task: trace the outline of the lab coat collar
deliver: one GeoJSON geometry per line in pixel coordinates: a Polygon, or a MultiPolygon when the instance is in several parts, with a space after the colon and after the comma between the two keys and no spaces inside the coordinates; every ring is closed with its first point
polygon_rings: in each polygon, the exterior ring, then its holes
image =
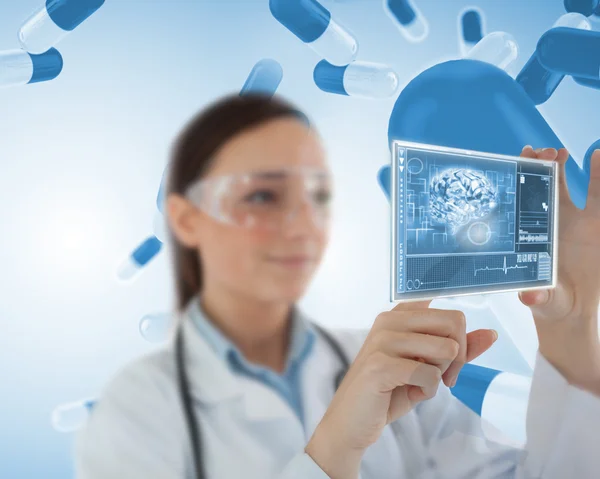
{"type": "MultiPolygon", "coordinates": [[[[210,407],[215,407],[228,404],[233,400],[243,400],[243,409],[247,418],[253,420],[262,420],[296,416],[293,410],[278,393],[262,383],[231,371],[227,364],[210,345],[197,329],[188,314],[184,313],[179,315],[180,325],[183,329],[184,345],[184,354],[188,381],[192,398],[210,407]]],[[[174,341],[170,344],[174,354],[174,341]]]]}

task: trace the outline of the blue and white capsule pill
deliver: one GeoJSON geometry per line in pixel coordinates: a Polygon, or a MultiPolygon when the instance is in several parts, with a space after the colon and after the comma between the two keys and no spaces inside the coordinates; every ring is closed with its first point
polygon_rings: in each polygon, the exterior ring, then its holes
{"type": "Polygon", "coordinates": [[[40,55],[32,54],[20,49],[0,52],[0,87],[4,87],[29,84],[40,82],[49,81],[55,78],[61,73],[63,66],[63,60],[61,55],[56,49],[52,49],[40,55]]]}
{"type": "Polygon", "coordinates": [[[270,96],[275,94],[282,80],[283,74],[283,70],[280,64],[276,61],[272,59],[262,59],[255,64],[245,82],[240,92],[240,97],[249,94],[258,93],[270,96]]]}
{"type": "Polygon", "coordinates": [[[68,403],[57,406],[52,413],[51,418],[51,422],[55,430],[61,432],[72,432],[84,425],[88,418],[91,411],[96,403],[96,399],[85,399],[85,400],[68,403]]]}
{"type": "Polygon", "coordinates": [[[564,0],[564,6],[566,11],[569,12],[579,13],[588,17],[593,14],[598,7],[600,2],[600,0],[564,0]]]}
{"type": "Polygon", "coordinates": [[[42,53],[53,47],[65,36],[88,18],[104,4],[105,0],[46,0],[41,8],[34,12],[24,23],[19,30],[18,35],[19,40],[24,49],[31,53],[42,53]]]}
{"type": "Polygon", "coordinates": [[[312,48],[318,55],[334,65],[344,65],[350,63],[356,58],[358,51],[358,40],[345,28],[333,20],[331,13],[316,0],[270,0],[269,5],[273,17],[303,42],[312,48]]]}
{"type": "Polygon", "coordinates": [[[548,70],[570,76],[593,79],[600,79],[600,32],[563,27],[558,27],[547,31],[539,40],[536,50],[539,61],[548,70]]]}
{"type": "Polygon", "coordinates": [[[466,363],[460,373],[455,387],[451,389],[452,394],[467,406],[482,417],[482,431],[487,439],[502,443],[517,445],[525,443],[525,427],[528,398],[531,388],[531,378],[523,376],[466,363]],[[503,435],[498,435],[499,430],[503,435]]]}
{"type": "Polygon", "coordinates": [[[464,57],[484,36],[485,29],[483,12],[479,9],[474,7],[470,7],[460,12],[458,19],[459,47],[462,56],[464,57]]]}
{"type": "Polygon", "coordinates": [[[150,236],[137,247],[119,266],[117,270],[117,278],[123,281],[127,281],[131,279],[145,267],[161,250],[163,243],[155,236],[150,236]]]}
{"type": "MultiPolygon", "coordinates": [[[[536,52],[534,52],[516,78],[516,80],[527,93],[532,100],[537,105],[542,104],[548,100],[552,95],[564,78],[564,74],[549,71],[540,64],[536,52]]],[[[579,13],[568,13],[561,16],[554,24],[552,28],[561,27],[577,28],[585,30],[591,30],[591,23],[585,16],[579,13]]]]}
{"type": "Polygon", "coordinates": [[[367,98],[386,98],[392,96],[398,90],[399,78],[395,71],[389,66],[376,63],[357,61],[345,66],[335,66],[324,60],[316,65],[313,75],[315,83],[320,90],[330,93],[367,98]]]}
{"type": "Polygon", "coordinates": [[[429,28],[427,20],[416,6],[409,0],[383,0],[383,6],[386,13],[394,22],[405,39],[415,43],[423,41],[427,37],[429,32],[429,28]]]}
{"type": "Polygon", "coordinates": [[[518,58],[518,44],[513,36],[505,32],[492,32],[483,37],[468,53],[464,58],[482,61],[494,65],[499,68],[505,70],[518,58]]]}

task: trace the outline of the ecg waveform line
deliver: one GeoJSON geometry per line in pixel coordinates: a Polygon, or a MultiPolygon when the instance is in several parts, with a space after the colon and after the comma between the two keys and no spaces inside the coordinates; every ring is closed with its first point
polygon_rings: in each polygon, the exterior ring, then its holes
{"type": "Polygon", "coordinates": [[[508,270],[517,269],[528,269],[528,266],[521,266],[517,265],[513,266],[508,266],[507,268],[506,261],[506,256],[504,256],[503,265],[503,267],[497,268],[490,268],[487,266],[484,268],[475,268],[474,275],[475,276],[476,276],[478,271],[495,271],[493,270],[503,271],[505,275],[508,273],[508,270]]]}

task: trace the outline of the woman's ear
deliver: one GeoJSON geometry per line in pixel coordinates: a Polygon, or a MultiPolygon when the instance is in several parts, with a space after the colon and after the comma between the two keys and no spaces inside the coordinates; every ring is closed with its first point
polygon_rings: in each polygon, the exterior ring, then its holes
{"type": "Polygon", "coordinates": [[[199,239],[198,231],[200,227],[200,212],[188,201],[180,195],[173,193],[166,198],[165,212],[170,229],[175,237],[180,243],[189,248],[194,248],[198,247],[199,239]]]}

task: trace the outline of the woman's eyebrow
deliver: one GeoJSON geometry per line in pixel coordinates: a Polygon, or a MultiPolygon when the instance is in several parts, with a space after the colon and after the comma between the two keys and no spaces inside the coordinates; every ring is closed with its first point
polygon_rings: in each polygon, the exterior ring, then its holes
{"type": "Polygon", "coordinates": [[[263,179],[278,179],[283,178],[289,176],[289,172],[273,170],[274,171],[263,171],[257,172],[257,176],[263,179]]]}

